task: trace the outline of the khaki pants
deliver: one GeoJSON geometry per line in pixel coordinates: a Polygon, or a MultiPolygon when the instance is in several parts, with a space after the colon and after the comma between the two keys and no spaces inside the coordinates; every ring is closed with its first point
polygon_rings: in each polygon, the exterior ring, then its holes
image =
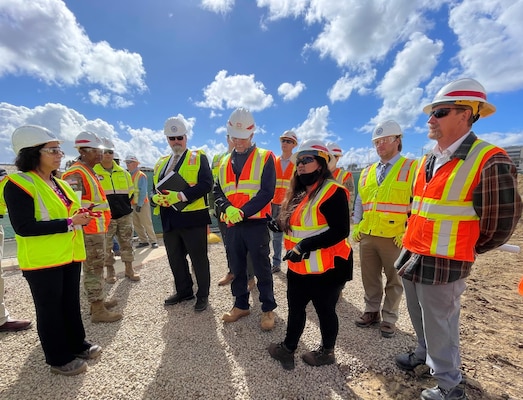
{"type": "Polygon", "coordinates": [[[385,298],[383,302],[382,315],[382,320],[391,323],[396,323],[403,290],[401,279],[397,273],[394,264],[400,253],[401,249],[395,245],[392,238],[386,238],[363,234],[359,245],[360,263],[361,269],[362,281],[365,292],[365,312],[379,312],[384,294],[385,298]],[[383,284],[383,273],[386,278],[385,287],[383,284]]]}
{"type": "Polygon", "coordinates": [[[151,211],[151,207],[149,202],[146,202],[141,208],[140,212],[132,211],[133,219],[134,230],[138,236],[140,243],[157,243],[157,238],[154,231],[152,220],[151,211]]]}

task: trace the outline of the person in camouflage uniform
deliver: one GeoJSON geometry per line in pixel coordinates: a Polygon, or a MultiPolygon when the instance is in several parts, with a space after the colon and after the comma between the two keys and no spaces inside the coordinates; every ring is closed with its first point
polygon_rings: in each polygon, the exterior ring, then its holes
{"type": "Polygon", "coordinates": [[[87,293],[88,300],[91,305],[91,322],[112,322],[122,319],[122,314],[106,310],[118,304],[115,299],[105,302],[103,272],[105,252],[105,238],[111,217],[109,206],[105,194],[93,169],[95,165],[101,161],[103,150],[102,140],[92,132],[82,132],[76,136],[75,145],[81,155],[62,176],[69,184],[81,199],[82,207],[90,209],[101,214],[99,218],[92,218],[91,222],[84,227],[84,237],[86,252],[86,259],[83,264],[84,287],[87,293]]]}

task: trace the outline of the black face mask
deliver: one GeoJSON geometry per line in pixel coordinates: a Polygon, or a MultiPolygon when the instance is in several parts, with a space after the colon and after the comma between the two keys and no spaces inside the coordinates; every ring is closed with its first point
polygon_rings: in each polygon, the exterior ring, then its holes
{"type": "Polygon", "coordinates": [[[305,186],[310,186],[317,182],[320,176],[320,170],[315,170],[314,172],[305,174],[298,175],[298,179],[301,184],[305,186]]]}

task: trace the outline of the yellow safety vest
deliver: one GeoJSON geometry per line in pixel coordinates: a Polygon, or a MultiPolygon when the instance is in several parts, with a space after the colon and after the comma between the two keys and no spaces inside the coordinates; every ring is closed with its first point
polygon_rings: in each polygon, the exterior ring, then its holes
{"type": "MultiPolygon", "coordinates": [[[[132,205],[136,205],[139,197],[140,192],[139,185],[139,181],[142,176],[146,178],[147,180],[147,175],[143,172],[141,170],[137,169],[131,176],[134,188],[133,198],[132,196],[131,203],[132,205]]],[[[147,195],[146,195],[144,199],[144,205],[149,203],[149,199],[147,195]]]]}
{"type": "Polygon", "coordinates": [[[401,156],[398,161],[394,164],[381,185],[378,186],[376,171],[378,162],[363,170],[358,183],[358,192],[362,201],[363,213],[362,219],[359,224],[360,232],[376,236],[389,238],[404,233],[409,212],[412,194],[412,188],[417,162],[401,156]]]}
{"type": "MultiPolygon", "coordinates": [[[[84,243],[83,230],[77,229],[66,232],[53,234],[33,236],[22,236],[15,234],[17,245],[17,254],[20,270],[33,270],[49,268],[65,265],[74,262],[82,262],[87,258],[84,243]]],[[[80,203],[71,187],[64,180],[54,178],[60,188],[72,202],[68,208],[50,186],[45,183],[35,172],[19,172],[8,175],[9,179],[33,198],[34,202],[36,221],[49,221],[59,219],[66,219],[72,217],[80,207],[80,203]]]]}
{"type": "Polygon", "coordinates": [[[217,154],[213,157],[212,164],[212,170],[213,180],[217,180],[216,179],[218,176],[218,174],[221,162],[228,153],[220,153],[222,154],[217,154]]]}
{"type": "MultiPolygon", "coordinates": [[[[178,172],[191,187],[198,183],[198,175],[200,168],[200,161],[202,157],[206,157],[205,153],[200,150],[187,150],[184,158],[178,172]]],[[[160,178],[160,174],[172,155],[161,157],[154,168],[153,181],[155,188],[160,178]]],[[[205,197],[200,197],[187,205],[181,212],[186,212],[206,209],[205,197]]],[[[153,214],[158,215],[160,210],[160,206],[156,206],[153,214]]]]}
{"type": "Polygon", "coordinates": [[[98,178],[106,196],[116,194],[122,194],[126,195],[130,198],[134,192],[134,187],[131,176],[128,171],[125,170],[113,161],[113,168],[111,173],[104,168],[101,164],[95,164],[94,171],[98,174],[98,178]]]}
{"type": "Polygon", "coordinates": [[[0,215],[2,216],[6,213],[7,209],[3,193],[5,185],[6,184],[8,180],[8,176],[6,175],[7,176],[0,177],[0,215]]]}

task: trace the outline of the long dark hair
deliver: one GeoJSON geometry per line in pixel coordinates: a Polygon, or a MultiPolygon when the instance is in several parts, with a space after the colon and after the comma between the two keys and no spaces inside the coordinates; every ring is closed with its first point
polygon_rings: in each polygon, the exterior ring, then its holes
{"type": "MultiPolygon", "coordinates": [[[[19,171],[26,172],[33,171],[37,169],[40,164],[40,159],[41,155],[40,151],[45,145],[46,143],[32,147],[27,147],[20,150],[15,160],[15,165],[19,171]]],[[[57,172],[56,170],[52,171],[53,176],[55,176],[57,172]]]]}
{"type": "Polygon", "coordinates": [[[281,211],[278,218],[279,222],[285,232],[290,231],[290,217],[296,208],[307,195],[310,200],[315,196],[323,186],[326,179],[333,179],[333,176],[327,165],[327,161],[322,157],[314,155],[314,156],[320,167],[320,175],[317,182],[317,185],[313,191],[309,194],[306,193],[306,186],[302,184],[298,178],[297,169],[295,170],[290,183],[290,186],[286,193],[285,198],[282,203],[281,211]]]}

